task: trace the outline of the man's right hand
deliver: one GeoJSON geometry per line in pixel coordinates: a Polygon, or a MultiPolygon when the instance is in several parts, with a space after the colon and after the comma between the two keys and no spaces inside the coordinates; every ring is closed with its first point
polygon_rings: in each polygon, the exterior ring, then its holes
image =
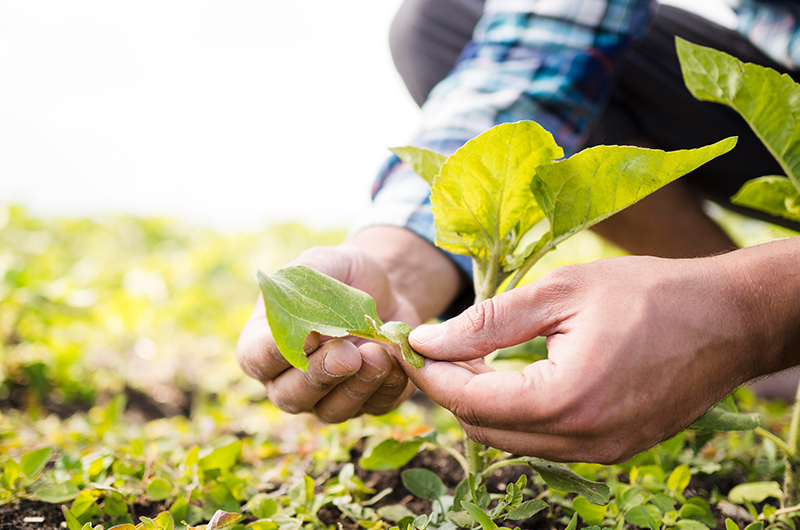
{"type": "MultiPolygon", "coordinates": [[[[272,336],[266,316],[263,298],[259,297],[253,312],[240,335],[237,347],[237,359],[246,373],[262,382],[266,387],[270,401],[282,410],[291,413],[312,412],[325,422],[337,423],[364,413],[378,415],[391,411],[411,393],[414,388],[396,360],[382,345],[358,339],[331,339],[312,332],[305,344],[310,368],[305,372],[291,366],[280,353],[272,336]]],[[[317,247],[304,252],[290,265],[305,265],[370,294],[376,301],[378,314],[383,321],[402,321],[413,327],[440,312],[457,291],[459,279],[455,268],[443,254],[421,238],[403,229],[392,227],[372,227],[361,232],[350,241],[337,247],[317,247]],[[428,281],[438,282],[429,286],[428,281]]]]}

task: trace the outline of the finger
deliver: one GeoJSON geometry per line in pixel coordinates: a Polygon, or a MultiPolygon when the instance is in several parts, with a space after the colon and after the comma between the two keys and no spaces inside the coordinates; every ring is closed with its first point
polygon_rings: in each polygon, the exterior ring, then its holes
{"type": "Polygon", "coordinates": [[[294,368],[287,370],[274,379],[267,387],[269,400],[282,410],[291,413],[298,413],[311,411],[317,403],[337,385],[360,370],[361,366],[361,355],[355,345],[345,340],[333,340],[324,343],[313,353],[309,357],[309,366],[306,372],[294,368]]]}
{"type": "Polygon", "coordinates": [[[380,415],[385,414],[393,410],[414,391],[413,385],[410,385],[407,376],[396,360],[390,355],[391,368],[389,373],[381,385],[371,397],[363,406],[359,413],[375,415],[380,415]]]}
{"type": "Polygon", "coordinates": [[[560,383],[561,377],[556,365],[546,359],[527,366],[522,372],[504,371],[494,371],[475,374],[468,368],[450,362],[426,360],[424,366],[417,370],[408,367],[407,373],[414,384],[434,401],[449,410],[461,420],[473,426],[526,431],[550,434],[563,434],[569,427],[568,421],[569,413],[575,410],[576,402],[566,392],[553,389],[570,388],[560,383]]]}
{"type": "Polygon", "coordinates": [[[365,404],[382,385],[392,370],[392,362],[390,356],[383,347],[374,343],[367,343],[359,348],[362,360],[361,367],[355,375],[346,379],[339,384],[317,403],[314,409],[315,414],[322,420],[329,423],[339,423],[356,416],[365,404]]]}
{"type": "MultiPolygon", "coordinates": [[[[248,375],[264,383],[270,381],[291,367],[281,353],[276,345],[263,309],[263,301],[260,297],[253,314],[244,327],[237,343],[236,353],[239,364],[248,375]]],[[[307,338],[303,349],[308,353],[313,351],[319,346],[320,338],[319,333],[311,333],[307,338]]]]}
{"type": "Polygon", "coordinates": [[[574,437],[546,434],[517,432],[483,427],[477,427],[461,422],[468,437],[479,443],[518,455],[533,456],[556,462],[578,462],[597,463],[609,465],[626,461],[648,445],[639,449],[624,438],[610,438],[574,437]]]}
{"type": "Polygon", "coordinates": [[[469,308],[460,315],[441,324],[421,326],[412,331],[409,338],[412,347],[427,357],[438,360],[463,361],[480,358],[500,348],[516,345],[542,335],[548,335],[558,331],[558,324],[568,317],[564,297],[570,288],[568,282],[543,279],[538,282],[503,293],[469,308]]]}

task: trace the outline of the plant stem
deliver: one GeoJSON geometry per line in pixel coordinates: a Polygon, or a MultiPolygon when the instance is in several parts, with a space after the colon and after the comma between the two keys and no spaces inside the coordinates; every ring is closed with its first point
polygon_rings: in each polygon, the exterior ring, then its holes
{"type": "MultiPolygon", "coordinates": [[[[499,248],[490,254],[495,258],[490,259],[485,270],[480,266],[476,260],[473,260],[474,270],[474,275],[473,282],[475,293],[475,303],[476,305],[494,296],[498,288],[500,268],[499,255],[500,255],[499,248]]],[[[468,475],[472,474],[477,477],[482,474],[486,465],[483,455],[481,453],[486,449],[483,445],[473,441],[464,433],[466,458],[468,467],[467,471],[468,475]]]]}
{"type": "Polygon", "coordinates": [[[762,427],[757,427],[754,429],[754,433],[773,442],[783,453],[785,457],[795,458],[795,456],[792,452],[791,447],[782,439],[778,436],[773,433],[762,427]]]}
{"type": "Polygon", "coordinates": [[[555,247],[552,241],[550,241],[542,246],[539,250],[535,252],[525,260],[521,266],[516,270],[504,289],[506,291],[510,290],[517,286],[527,273],[544,255],[555,247]]]}
{"type": "Polygon", "coordinates": [[[460,453],[455,449],[446,445],[426,440],[429,444],[433,445],[449,454],[457,461],[464,471],[466,476],[468,476],[470,472],[470,466],[468,460],[460,453]]]}
{"type": "MultiPolygon", "coordinates": [[[[798,511],[800,511],[800,505],[795,505],[793,506],[776,510],[773,515],[781,515],[798,511]]],[[[761,520],[765,519],[763,513],[759,516],[759,520],[761,520]]]]}
{"type": "Polygon", "coordinates": [[[465,433],[464,441],[465,439],[466,458],[468,466],[467,473],[475,475],[476,477],[481,475],[484,472],[485,462],[483,455],[481,453],[486,449],[483,445],[470,439],[465,433]]]}
{"type": "Polygon", "coordinates": [[[800,504],[798,496],[800,492],[800,470],[796,466],[796,456],[800,447],[800,386],[799,384],[793,407],[792,416],[787,442],[789,452],[786,456],[785,460],[786,466],[783,489],[784,495],[782,501],[782,506],[800,504]]]}
{"type": "Polygon", "coordinates": [[[515,465],[523,465],[527,464],[528,460],[527,458],[512,458],[496,462],[488,466],[483,470],[483,474],[487,476],[491,473],[500,468],[515,465]]]}

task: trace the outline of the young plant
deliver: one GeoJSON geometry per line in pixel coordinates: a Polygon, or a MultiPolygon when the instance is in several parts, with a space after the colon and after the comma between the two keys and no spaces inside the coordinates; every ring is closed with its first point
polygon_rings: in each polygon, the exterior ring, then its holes
{"type": "MultiPolygon", "coordinates": [[[[431,199],[436,232],[436,245],[445,250],[472,257],[476,304],[493,296],[502,288],[507,290],[515,287],[536,262],[566,239],[616,213],[734,147],[737,138],[729,138],[703,148],[670,152],[635,147],[607,146],[592,147],[566,159],[550,133],[533,121],[501,124],[471,140],[449,157],[424,149],[404,146],[393,151],[431,185],[431,199]]],[[[375,311],[375,303],[366,295],[304,267],[287,267],[270,276],[257,273],[264,296],[268,321],[277,345],[289,362],[302,369],[308,367],[303,345],[311,330],[330,336],[351,335],[400,345],[411,366],[421,366],[422,358],[407,345],[409,327],[397,323],[381,324],[375,311]]],[[[486,467],[484,447],[466,438],[466,459],[458,455],[469,480],[479,481],[490,472],[505,465],[528,464],[554,489],[578,493],[600,505],[608,501],[608,487],[581,478],[565,466],[533,458],[509,459],[486,467]]],[[[428,484],[416,488],[424,492],[433,487],[428,484]]],[[[393,466],[398,463],[393,448],[393,466]]]]}
{"type": "MultiPolygon", "coordinates": [[[[714,49],[698,46],[678,38],[676,44],[685,82],[691,93],[699,100],[721,103],[738,112],[780,165],[786,175],[779,176],[771,175],[747,181],[731,200],[735,204],[752,208],[795,221],[800,222],[800,86],[789,76],[755,64],[743,63],[734,57],[714,49]]],[[[788,437],[783,440],[762,428],[755,429],[759,434],[772,440],[784,452],[786,469],[784,480],[782,502],[786,510],[800,510],[800,467],[797,462],[800,457],[800,389],[799,385],[792,414],[788,437]]]]}

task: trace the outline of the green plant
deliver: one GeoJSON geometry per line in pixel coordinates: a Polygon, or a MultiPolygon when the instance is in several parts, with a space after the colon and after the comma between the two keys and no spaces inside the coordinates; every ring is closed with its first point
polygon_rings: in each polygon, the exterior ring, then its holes
{"type": "MultiPolygon", "coordinates": [[[[800,86],[789,76],[761,66],[742,62],[732,56],[716,50],[695,45],[678,37],[676,44],[686,86],[697,99],[724,104],[740,114],[786,173],[784,176],[769,175],[747,181],[732,199],[733,203],[767,212],[773,215],[800,222],[800,86]]],[[[800,385],[791,417],[790,427],[786,440],[782,439],[762,428],[757,429],[758,433],[772,440],[785,456],[785,472],[782,496],[783,510],[800,510],[800,464],[800,385]]],[[[759,498],[764,488],[756,488],[759,498]]]]}
{"type": "MultiPolygon", "coordinates": [[[[734,147],[737,138],[729,138],[704,148],[672,152],[624,146],[599,146],[585,150],[566,159],[550,133],[533,121],[499,125],[471,140],[450,157],[415,147],[394,148],[394,152],[430,184],[437,247],[472,258],[476,304],[518,285],[523,277],[544,255],[566,239],[608,217],[734,147]]],[[[423,360],[406,343],[410,328],[400,323],[381,324],[375,311],[375,302],[369,296],[305,267],[287,267],[270,276],[258,272],[270,328],[282,354],[295,366],[305,370],[308,365],[302,346],[311,330],[330,336],[352,335],[400,345],[405,359],[413,366],[421,366],[423,360]]],[[[589,481],[572,472],[568,467],[534,458],[514,458],[486,464],[487,449],[465,437],[466,459],[451,448],[446,448],[462,465],[467,476],[449,509],[441,505],[441,514],[466,512],[488,530],[491,526],[477,513],[490,505],[483,481],[488,474],[501,467],[517,464],[530,465],[552,489],[580,494],[588,502],[605,505],[610,498],[607,485],[589,481]],[[472,502],[458,502],[471,492],[472,502]]],[[[374,448],[362,465],[403,465],[419,446],[412,442],[401,448],[396,442],[387,441],[374,448]]],[[[434,498],[431,492],[441,492],[436,477],[423,473],[405,484],[423,498],[434,498]]],[[[487,516],[489,522],[503,511],[499,503],[487,516]]],[[[424,528],[431,520],[413,522],[415,527],[424,528]]],[[[707,424],[720,423],[707,416],[707,424]]]]}

